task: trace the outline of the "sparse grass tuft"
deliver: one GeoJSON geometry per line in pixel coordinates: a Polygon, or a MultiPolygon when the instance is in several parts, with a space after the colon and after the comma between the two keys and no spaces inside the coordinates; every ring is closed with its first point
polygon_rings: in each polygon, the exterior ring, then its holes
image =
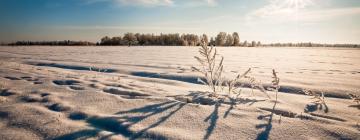
{"type": "Polygon", "coordinates": [[[360,105],[360,96],[358,95],[353,94],[349,94],[349,96],[353,101],[357,103],[357,105],[360,105]]]}
{"type": "MultiPolygon", "coordinates": [[[[227,78],[222,74],[225,73],[223,62],[224,62],[224,57],[218,58],[218,54],[216,48],[212,46],[208,46],[204,42],[199,50],[200,56],[201,57],[195,56],[195,59],[201,64],[201,68],[192,67],[193,70],[199,72],[204,76],[204,80],[198,77],[198,82],[208,86],[212,90],[210,96],[214,96],[217,97],[219,92],[223,92],[225,90],[229,96],[232,94],[240,95],[241,91],[241,84],[240,80],[243,78],[249,79],[250,84],[252,89],[252,94],[254,89],[258,89],[262,92],[265,93],[268,98],[270,98],[262,84],[259,80],[255,79],[255,77],[249,76],[250,71],[251,73],[251,68],[241,74],[237,74],[232,80],[223,80],[227,78]]],[[[279,79],[276,73],[273,69],[273,76],[274,80],[272,82],[272,87],[273,91],[276,91],[276,95],[277,97],[277,92],[280,87],[279,84],[279,79]]]]}
{"type": "Polygon", "coordinates": [[[304,89],[303,91],[306,95],[310,96],[314,96],[311,98],[315,100],[312,103],[316,104],[314,105],[307,105],[305,112],[309,112],[310,111],[311,113],[312,109],[310,108],[315,107],[315,110],[317,110],[318,106],[320,110],[322,110],[324,106],[324,112],[327,113],[329,112],[329,109],[325,101],[325,99],[324,92],[322,91],[318,92],[314,92],[314,91],[308,89],[304,89]]]}
{"type": "Polygon", "coordinates": [[[263,93],[270,99],[270,96],[268,95],[266,90],[263,85],[261,81],[256,79],[255,77],[251,76],[249,76],[245,77],[249,79],[249,81],[252,91],[252,95],[254,95],[254,89],[258,89],[259,90],[263,93]]]}
{"type": "Polygon", "coordinates": [[[95,72],[95,76],[92,78],[97,78],[98,77],[97,72],[99,73],[103,72],[103,73],[107,72],[107,69],[103,69],[94,67],[89,67],[89,71],[94,71],[95,72]]]}
{"type": "Polygon", "coordinates": [[[198,81],[206,85],[208,85],[212,92],[212,95],[216,95],[218,91],[219,93],[223,88],[222,83],[223,85],[223,79],[222,75],[224,66],[223,67],[223,62],[224,58],[222,56],[219,62],[216,56],[218,56],[217,51],[213,46],[209,47],[208,47],[204,42],[199,50],[200,56],[201,57],[195,56],[195,59],[201,64],[201,68],[192,67],[192,69],[201,73],[204,75],[205,81],[201,80],[203,79],[198,78],[198,81]]]}
{"type": "Polygon", "coordinates": [[[268,89],[275,92],[276,94],[276,103],[277,101],[278,95],[278,91],[280,88],[280,84],[279,86],[280,80],[280,79],[277,75],[275,70],[273,68],[272,72],[273,78],[272,76],[273,80],[271,84],[271,87],[269,88],[268,89]]]}
{"type": "Polygon", "coordinates": [[[304,89],[303,91],[306,95],[311,96],[313,96],[312,99],[316,99],[314,101],[314,103],[326,104],[325,99],[324,92],[320,91],[321,92],[315,92],[311,90],[307,89],[304,89]]]}
{"type": "Polygon", "coordinates": [[[227,82],[226,81],[227,90],[229,95],[233,93],[234,94],[235,94],[239,95],[241,92],[240,86],[236,85],[239,83],[240,79],[247,77],[248,73],[249,74],[251,70],[251,68],[250,68],[242,74],[238,74],[234,79],[227,82]]]}

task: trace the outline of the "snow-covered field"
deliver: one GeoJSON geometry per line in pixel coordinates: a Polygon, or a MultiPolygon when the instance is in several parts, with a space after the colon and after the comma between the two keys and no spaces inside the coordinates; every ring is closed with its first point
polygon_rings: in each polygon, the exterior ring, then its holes
{"type": "Polygon", "coordinates": [[[271,70],[276,69],[280,78],[279,102],[274,110],[273,107],[275,94],[269,91],[270,99],[257,90],[253,95],[250,88],[245,88],[234,104],[223,104],[206,105],[184,102],[182,96],[193,97],[203,94],[207,91],[207,87],[198,83],[197,79],[200,75],[190,68],[199,66],[193,56],[198,56],[198,47],[0,47],[0,85],[1,89],[0,100],[0,139],[155,139],[308,139],[359,139],[360,133],[360,106],[355,102],[349,99],[348,93],[360,95],[360,49],[346,48],[218,48],[219,54],[225,57],[224,63],[226,75],[230,77],[252,68],[251,75],[255,77],[265,85],[271,83],[271,70]],[[315,100],[303,94],[303,88],[325,93],[325,104],[313,103],[315,100]]]}

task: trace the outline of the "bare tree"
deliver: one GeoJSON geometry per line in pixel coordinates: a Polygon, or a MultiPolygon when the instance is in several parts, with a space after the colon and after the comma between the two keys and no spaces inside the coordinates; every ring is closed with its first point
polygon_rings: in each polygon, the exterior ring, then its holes
{"type": "Polygon", "coordinates": [[[200,41],[199,36],[192,34],[183,34],[183,36],[182,34],[180,38],[182,43],[182,44],[186,44],[186,46],[195,46],[200,45],[200,41]]]}
{"type": "Polygon", "coordinates": [[[220,32],[217,36],[215,40],[215,44],[218,46],[224,46],[226,43],[226,35],[228,35],[224,32],[220,32]]]}
{"type": "Polygon", "coordinates": [[[226,46],[233,46],[234,42],[234,39],[231,34],[228,34],[226,37],[226,44],[225,42],[226,46]]]}
{"type": "Polygon", "coordinates": [[[99,44],[104,45],[110,45],[111,40],[110,37],[106,36],[102,38],[101,39],[101,43],[99,44]]]}
{"type": "MultiPolygon", "coordinates": [[[[257,46],[261,46],[261,42],[259,40],[257,43],[257,46]]],[[[290,46],[290,45],[289,44],[289,46],[290,46]]]]}
{"type": "Polygon", "coordinates": [[[234,42],[233,46],[240,46],[240,38],[237,32],[234,32],[232,36],[233,36],[234,42]]]}
{"type": "Polygon", "coordinates": [[[209,46],[215,46],[216,45],[215,41],[213,37],[211,37],[209,44],[209,46]]]}
{"type": "Polygon", "coordinates": [[[201,42],[205,43],[205,45],[208,45],[209,43],[208,38],[206,34],[203,34],[201,38],[201,42]]]}
{"type": "Polygon", "coordinates": [[[122,39],[119,35],[118,37],[112,37],[111,41],[111,45],[121,45],[122,43],[122,39]]]}
{"type": "Polygon", "coordinates": [[[123,38],[124,44],[129,45],[127,46],[136,45],[138,42],[137,37],[132,33],[126,33],[123,38]]]}
{"type": "Polygon", "coordinates": [[[251,43],[251,47],[256,47],[256,41],[252,41],[251,43]]]}
{"type": "Polygon", "coordinates": [[[248,46],[248,43],[246,39],[243,43],[243,46],[246,47],[248,46]]]}

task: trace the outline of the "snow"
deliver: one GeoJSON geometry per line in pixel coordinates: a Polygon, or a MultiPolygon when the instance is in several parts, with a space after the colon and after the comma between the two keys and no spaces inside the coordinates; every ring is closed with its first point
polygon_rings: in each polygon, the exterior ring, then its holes
{"type": "Polygon", "coordinates": [[[251,68],[251,74],[262,82],[265,86],[271,83],[271,71],[275,68],[280,78],[280,89],[277,106],[273,108],[275,93],[269,91],[270,99],[258,90],[252,95],[250,88],[244,88],[235,105],[223,102],[218,104],[205,105],[198,103],[186,103],[193,97],[206,94],[208,90],[206,86],[197,83],[197,78],[201,76],[190,68],[200,66],[193,57],[198,55],[198,47],[162,47],[158,46],[148,47],[62,47],[31,46],[33,47],[0,47],[0,81],[1,88],[0,105],[0,139],[102,139],[135,139],[139,138],[148,139],[268,139],[358,139],[360,132],[359,119],[359,105],[349,99],[348,93],[360,95],[360,49],[348,48],[291,48],[287,47],[275,48],[217,48],[220,54],[225,57],[224,63],[226,72],[226,76],[230,77],[251,68]],[[324,92],[326,96],[325,100],[326,104],[313,103],[315,100],[301,92],[304,88],[324,92]]]}

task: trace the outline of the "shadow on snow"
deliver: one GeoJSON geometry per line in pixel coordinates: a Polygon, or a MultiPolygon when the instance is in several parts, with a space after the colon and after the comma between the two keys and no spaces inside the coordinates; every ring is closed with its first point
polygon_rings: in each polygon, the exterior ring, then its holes
{"type": "Polygon", "coordinates": [[[97,116],[86,119],[86,122],[91,126],[96,129],[83,130],[61,136],[55,139],[59,140],[72,139],[76,139],[81,138],[81,139],[93,137],[97,136],[101,131],[108,131],[113,133],[101,138],[105,139],[115,135],[121,134],[121,135],[130,139],[146,138],[155,139],[168,139],[166,136],[159,134],[148,132],[149,129],[157,127],[168,119],[175,113],[181,109],[186,103],[182,103],[175,101],[165,102],[146,106],[116,113],[115,116],[107,117],[99,117],[97,116]],[[160,118],[155,122],[146,127],[139,131],[135,131],[130,129],[130,127],[149,117],[165,112],[166,110],[168,113],[160,118]]]}

